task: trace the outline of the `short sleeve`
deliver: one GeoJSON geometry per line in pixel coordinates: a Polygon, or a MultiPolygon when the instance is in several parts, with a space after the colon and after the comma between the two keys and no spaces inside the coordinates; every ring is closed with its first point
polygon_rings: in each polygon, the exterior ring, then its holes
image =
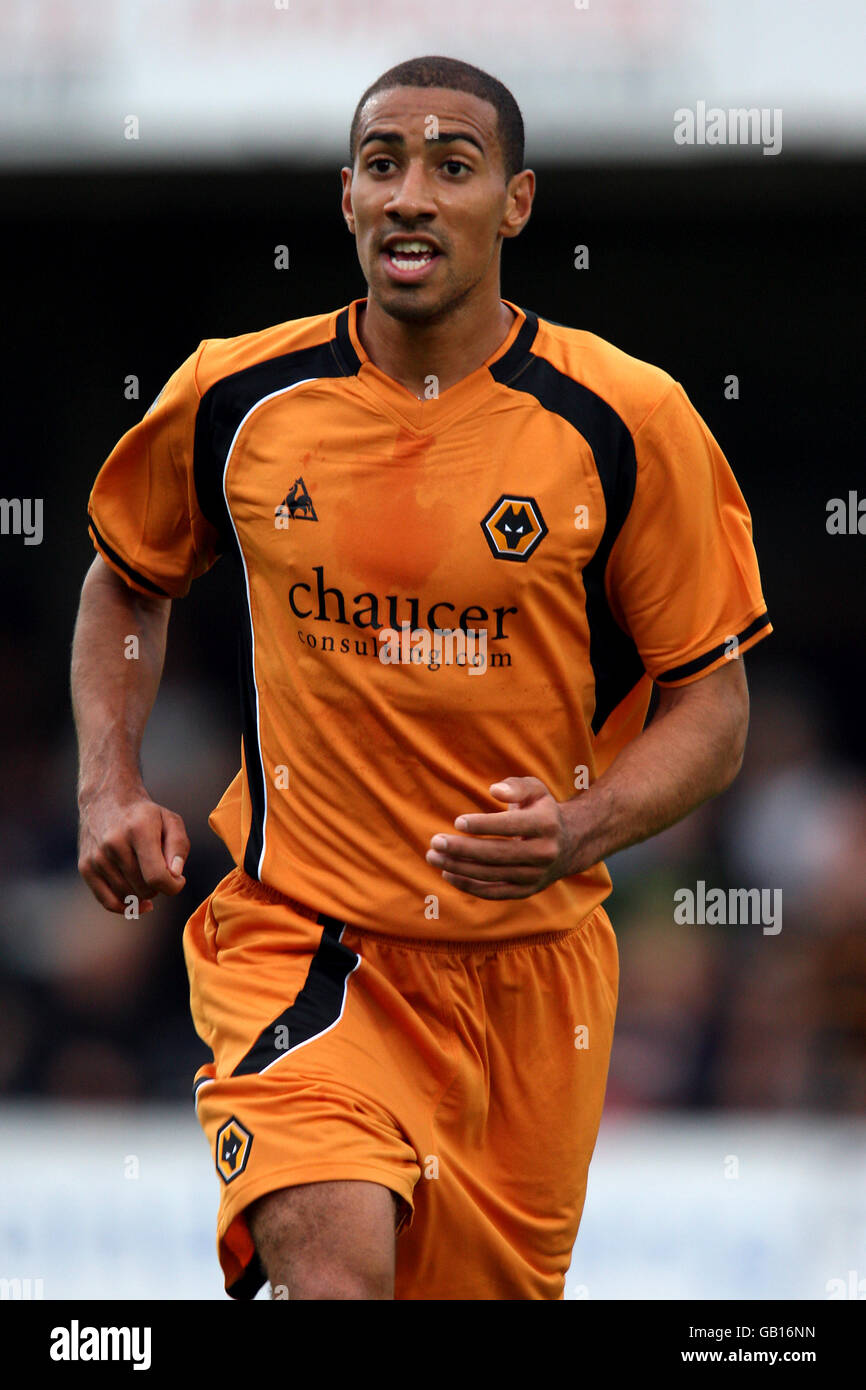
{"type": "Polygon", "coordinates": [[[729,465],[717,443],[679,384],[675,382],[634,435],[637,469],[633,502],[611,553],[607,573],[608,597],[617,620],[633,638],[648,673],[662,685],[684,684],[705,675],[728,660],[743,653],[772,631],[763,597],[749,511],[729,465]]]}
{"type": "Polygon", "coordinates": [[[203,343],[173,374],[142,419],[121,438],[100,469],[91,492],[88,507],[90,536],[98,552],[134,589],[175,599],[186,594],[193,579],[205,572],[219,556],[218,533],[202,514],[196,496],[194,476],[194,438],[199,401],[196,368],[207,343],[203,343]]]}

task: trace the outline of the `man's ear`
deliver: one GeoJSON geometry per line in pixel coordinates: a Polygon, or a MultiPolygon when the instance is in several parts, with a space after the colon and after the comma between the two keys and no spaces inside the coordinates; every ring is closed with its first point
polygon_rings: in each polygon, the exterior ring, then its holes
{"type": "Polygon", "coordinates": [[[341,203],[341,210],[349,231],[354,237],[355,231],[355,224],[351,201],[352,169],[346,166],[341,169],[342,194],[341,203]]]}
{"type": "Polygon", "coordinates": [[[512,177],[509,182],[507,207],[499,230],[503,237],[512,238],[518,236],[528,221],[531,213],[536,184],[535,173],[530,169],[525,169],[512,177]]]}

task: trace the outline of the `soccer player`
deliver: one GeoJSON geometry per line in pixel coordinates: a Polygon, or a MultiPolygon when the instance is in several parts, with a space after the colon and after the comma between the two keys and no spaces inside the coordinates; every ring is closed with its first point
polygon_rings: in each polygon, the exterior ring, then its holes
{"type": "Polygon", "coordinates": [[[770,632],[745,503],[723,454],[677,382],[589,333],[550,322],[500,296],[500,247],[527,224],[535,191],[517,103],[499,81],[460,61],[429,56],[394,67],[362,95],[351,126],[351,166],[342,169],[342,209],[369,291],[340,309],[198,347],[104,463],[90,495],[90,532],[98,554],[84,583],[73,653],[73,696],[80,742],[80,873],[108,911],[181,891],[189,841],[179,816],[150,800],[139,769],[139,745],[160,677],[170,605],[225,552],[235,565],[243,600],[241,643],[242,767],[210,818],[237,865],[189,919],[184,936],[194,1022],[214,1057],[195,1076],[195,1101],[219,1177],[218,1251],[229,1294],[248,1299],[269,1279],[275,1296],[305,1299],[561,1299],[603,1105],[617,996],[617,944],[603,904],[611,888],[603,857],[663,830],[730,784],[741,763],[749,713],[743,653],[770,632]],[[140,637],[140,661],[123,659],[128,634],[140,637]],[[658,712],[644,728],[654,683],[658,712]]]}

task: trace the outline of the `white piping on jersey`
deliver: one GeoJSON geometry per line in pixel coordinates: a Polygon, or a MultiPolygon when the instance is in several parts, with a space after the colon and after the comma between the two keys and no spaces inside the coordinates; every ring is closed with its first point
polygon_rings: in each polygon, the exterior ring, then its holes
{"type": "Polygon", "coordinates": [[[204,1087],[214,1083],[215,1078],[205,1078],[195,1087],[194,1098],[194,1109],[197,1114],[199,1096],[204,1087]]]}
{"type": "MultiPolygon", "coordinates": [[[[296,1051],[323,1036],[337,1026],[344,1014],[348,990],[348,981],[351,975],[359,968],[362,958],[359,953],[355,951],[356,957],[356,963],[347,974],[344,980],[343,993],[339,1014],[334,1020],[318,1033],[283,1051],[282,1051],[257,1074],[262,1075],[279,1062],[287,1055],[296,1051]]],[[[341,943],[345,925],[343,926],[337,939],[341,943]]]]}
{"type": "Polygon", "coordinates": [[[226,493],[227,474],[235,445],[242,430],[252,414],[263,404],[302,385],[319,380],[319,378],[308,378],[270,393],[256,402],[247,412],[238,425],[228,450],[223,475],[223,494],[227,511],[235,536],[244,572],[251,636],[251,657],[252,677],[256,700],[256,727],[261,765],[263,802],[262,827],[262,848],[256,872],[260,878],[266,850],[266,835],[268,804],[267,785],[261,742],[260,703],[255,667],[255,633],[252,611],[249,578],[246,561],[226,493]]]}

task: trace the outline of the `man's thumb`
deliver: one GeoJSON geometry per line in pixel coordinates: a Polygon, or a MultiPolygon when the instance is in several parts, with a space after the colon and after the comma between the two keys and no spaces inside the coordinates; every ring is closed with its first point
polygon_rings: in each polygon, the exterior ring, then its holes
{"type": "Polygon", "coordinates": [[[164,850],[164,856],[168,867],[173,876],[178,877],[182,876],[186,855],[188,851],[188,844],[184,832],[176,827],[169,827],[166,834],[164,850]]]}
{"type": "Polygon", "coordinates": [[[513,802],[521,802],[530,797],[541,785],[536,778],[528,777],[511,776],[501,781],[490,785],[489,791],[498,799],[513,802]]]}

